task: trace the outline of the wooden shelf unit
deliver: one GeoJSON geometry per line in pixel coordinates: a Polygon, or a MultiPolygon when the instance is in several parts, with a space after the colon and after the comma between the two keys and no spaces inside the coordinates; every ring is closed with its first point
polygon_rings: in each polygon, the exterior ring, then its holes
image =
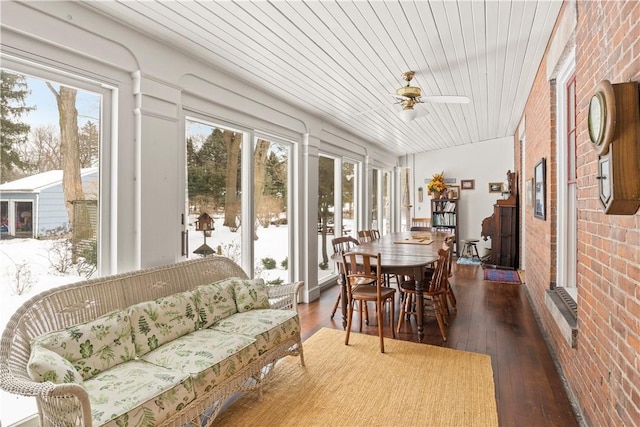
{"type": "Polygon", "coordinates": [[[454,251],[457,257],[459,254],[459,241],[460,239],[458,227],[458,199],[432,199],[431,202],[432,228],[435,230],[439,230],[449,232],[455,234],[455,240],[454,251]]]}

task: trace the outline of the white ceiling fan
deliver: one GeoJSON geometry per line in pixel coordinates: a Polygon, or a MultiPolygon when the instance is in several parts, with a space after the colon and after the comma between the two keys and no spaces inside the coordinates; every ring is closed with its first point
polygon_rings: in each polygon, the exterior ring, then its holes
{"type": "Polygon", "coordinates": [[[407,71],[402,74],[403,79],[408,83],[404,86],[396,90],[396,93],[392,94],[396,100],[396,104],[400,104],[402,108],[399,113],[399,117],[405,122],[409,122],[415,119],[419,115],[414,107],[418,104],[426,102],[437,103],[452,103],[465,104],[470,102],[469,98],[465,96],[450,96],[440,95],[422,96],[420,87],[411,86],[411,81],[415,75],[415,71],[407,71]]]}

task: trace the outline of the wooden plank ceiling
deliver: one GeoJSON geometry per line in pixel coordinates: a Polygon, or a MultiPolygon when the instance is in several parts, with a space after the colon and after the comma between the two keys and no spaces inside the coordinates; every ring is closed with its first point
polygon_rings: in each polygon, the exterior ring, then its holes
{"type": "Polygon", "coordinates": [[[193,54],[234,76],[360,137],[400,155],[432,150],[513,135],[520,118],[562,2],[549,0],[451,1],[170,1],[90,1],[85,4],[193,54]],[[397,114],[400,109],[390,94],[405,84],[400,75],[409,69],[416,73],[411,85],[421,87],[423,95],[461,95],[472,99],[468,104],[425,103],[417,105],[428,114],[406,123],[397,114]]]}

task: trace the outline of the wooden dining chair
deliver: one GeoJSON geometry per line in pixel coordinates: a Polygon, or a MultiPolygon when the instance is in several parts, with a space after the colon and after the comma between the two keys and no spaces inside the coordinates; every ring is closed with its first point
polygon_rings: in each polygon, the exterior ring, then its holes
{"type": "MultiPolygon", "coordinates": [[[[394,274],[386,273],[382,275],[384,280],[384,285],[390,287],[391,285],[391,280],[394,279],[398,284],[399,282],[398,275],[394,274]]],[[[381,238],[381,234],[379,230],[375,229],[371,229],[373,230],[370,230],[371,237],[371,241],[379,240],[381,238]]]]}
{"type": "Polygon", "coordinates": [[[449,302],[446,306],[448,313],[450,304],[453,311],[457,311],[457,301],[455,295],[451,286],[452,270],[453,258],[453,249],[455,241],[455,234],[451,234],[445,237],[444,244],[448,246],[449,255],[448,270],[446,277],[446,300],[449,302]]]}
{"type": "Polygon", "coordinates": [[[389,302],[389,318],[393,338],[395,338],[394,318],[395,296],[395,289],[383,286],[381,270],[381,253],[375,254],[347,252],[342,255],[347,288],[348,304],[347,328],[346,330],[345,345],[348,345],[352,325],[354,306],[357,302],[360,324],[359,330],[362,331],[363,315],[363,308],[367,302],[375,302],[378,326],[378,333],[380,341],[380,350],[384,354],[384,308],[389,302]]]}
{"type": "MultiPolygon", "coordinates": [[[[359,241],[354,238],[350,236],[343,236],[332,239],[332,243],[333,251],[334,255],[341,256],[341,254],[345,252],[349,252],[353,247],[359,245],[359,241]]],[[[335,302],[333,308],[330,318],[333,319],[341,300],[342,290],[340,288],[335,302]]],[[[336,262],[336,268],[337,272],[340,276],[344,277],[344,271],[340,262],[336,262]]]]}
{"type": "MultiPolygon", "coordinates": [[[[423,280],[424,285],[423,296],[425,309],[424,314],[428,315],[432,314],[436,319],[443,341],[447,341],[446,322],[446,310],[444,306],[446,303],[446,285],[449,268],[449,253],[448,249],[441,248],[438,252],[438,258],[436,262],[436,267],[430,281],[423,280]]],[[[399,333],[406,317],[409,319],[411,315],[417,315],[415,280],[411,277],[407,277],[401,284],[401,288],[404,293],[404,298],[401,305],[399,316],[397,329],[399,333]]]]}
{"type": "MultiPolygon", "coordinates": [[[[448,250],[449,256],[449,261],[446,285],[446,292],[443,298],[443,303],[448,316],[450,311],[457,311],[457,301],[453,290],[451,286],[453,255],[453,246],[455,242],[455,234],[448,233],[444,238],[442,249],[448,250]],[[451,310],[450,310],[449,306],[451,306],[451,310]]],[[[435,269],[435,263],[426,268],[424,277],[426,281],[430,281],[435,269]]]]}
{"type": "Polygon", "coordinates": [[[371,230],[359,230],[358,233],[358,239],[361,245],[363,243],[372,241],[373,239],[372,235],[371,230]]]}

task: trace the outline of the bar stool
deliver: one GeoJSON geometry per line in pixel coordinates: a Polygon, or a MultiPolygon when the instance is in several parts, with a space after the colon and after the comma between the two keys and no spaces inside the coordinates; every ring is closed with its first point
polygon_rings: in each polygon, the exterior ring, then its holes
{"type": "Polygon", "coordinates": [[[479,241],[479,239],[466,239],[462,240],[463,246],[462,245],[461,257],[481,260],[480,259],[476,243],[477,244],[479,241]]]}

